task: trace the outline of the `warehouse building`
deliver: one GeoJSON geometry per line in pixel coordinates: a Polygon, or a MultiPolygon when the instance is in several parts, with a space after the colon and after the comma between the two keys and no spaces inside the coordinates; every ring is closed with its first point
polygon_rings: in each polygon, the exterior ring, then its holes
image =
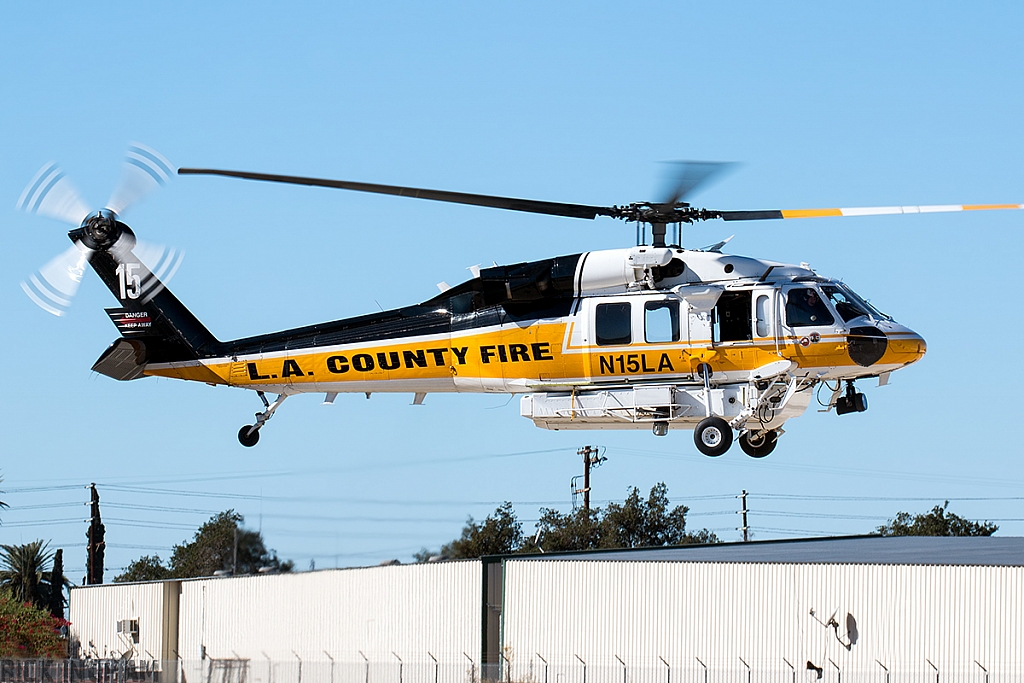
{"type": "Polygon", "coordinates": [[[770,680],[785,683],[800,681],[978,681],[1024,677],[1024,538],[847,537],[841,538],[486,558],[479,560],[264,575],[76,587],[71,592],[72,643],[79,657],[121,658],[161,672],[161,680],[248,682],[452,683],[482,679],[544,683],[661,683],[770,680]]]}

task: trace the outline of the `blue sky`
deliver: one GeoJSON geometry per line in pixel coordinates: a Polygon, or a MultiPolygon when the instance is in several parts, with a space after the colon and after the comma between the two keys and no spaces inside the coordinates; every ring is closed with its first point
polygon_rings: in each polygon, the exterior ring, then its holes
{"type": "MultiPolygon", "coordinates": [[[[0,10],[5,37],[0,44],[0,208],[6,239],[0,254],[0,337],[5,359],[0,468],[11,509],[0,514],[0,543],[47,539],[66,550],[70,576],[84,574],[85,484],[100,483],[112,573],[140,554],[167,554],[212,513],[232,506],[298,567],[370,564],[438,545],[457,536],[467,515],[482,518],[504,499],[513,501],[521,518],[535,521],[539,506],[570,507],[569,479],[582,470],[575,450],[588,443],[604,446],[609,460],[594,475],[594,499],[607,502],[664,480],[674,501],[691,506],[690,524],[738,539],[737,493],[752,492],[750,522],[757,539],[869,531],[899,510],[924,510],[947,499],[962,516],[1000,520],[1000,534],[1024,535],[1020,493],[1024,479],[1016,399],[1022,370],[1019,278],[1022,212],[702,225],[687,229],[685,243],[695,248],[733,235],[732,252],[812,266],[840,278],[929,341],[928,357],[868,394],[872,409],[860,415],[809,414],[792,423],[772,457],[756,463],[736,449],[715,460],[697,454],[689,431],[656,438],[647,432],[547,433],[518,416],[518,401],[494,396],[432,395],[418,408],[407,395],[341,396],[333,407],[310,395],[288,401],[251,451],[236,444],[235,433],[259,407],[253,393],[164,380],[117,383],[88,369],[117,333],[101,310],[115,301],[90,273],[68,317],[55,319],[32,305],[17,283],[67,245],[64,224],[14,210],[20,191],[44,162],[57,160],[97,207],[110,195],[127,143],[141,140],[180,166],[214,166],[599,204],[653,199],[659,188],[660,162],[675,159],[739,160],[741,168],[695,198],[713,209],[758,209],[1023,201],[1020,65],[1023,9],[1019,3],[860,3],[846,7],[813,3],[301,3],[53,3],[8,4],[0,10]]],[[[632,228],[611,220],[580,221],[307,188],[180,177],[125,216],[139,236],[188,253],[171,288],[219,338],[233,338],[418,302],[469,276],[466,267],[632,245],[632,228]]]]}

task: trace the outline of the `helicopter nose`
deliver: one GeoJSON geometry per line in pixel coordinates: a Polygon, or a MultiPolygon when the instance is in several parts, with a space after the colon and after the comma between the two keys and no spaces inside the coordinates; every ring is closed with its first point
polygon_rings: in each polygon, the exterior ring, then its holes
{"type": "Polygon", "coordinates": [[[890,336],[889,349],[892,355],[892,362],[898,363],[904,366],[914,363],[923,358],[927,350],[927,344],[923,337],[916,333],[908,330],[906,334],[890,336]]]}

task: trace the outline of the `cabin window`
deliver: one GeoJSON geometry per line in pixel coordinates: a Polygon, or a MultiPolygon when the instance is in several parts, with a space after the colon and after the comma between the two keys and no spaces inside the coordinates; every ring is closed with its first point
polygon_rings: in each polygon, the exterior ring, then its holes
{"type": "Polygon", "coordinates": [[[788,291],[786,307],[786,318],[788,325],[792,327],[833,325],[834,321],[833,316],[816,290],[811,288],[795,288],[788,291]]]}
{"type": "Polygon", "coordinates": [[[822,291],[829,299],[844,322],[848,322],[855,318],[869,315],[868,310],[862,306],[853,298],[835,286],[823,286],[822,291]]]}
{"type": "Polygon", "coordinates": [[[714,342],[750,341],[752,337],[752,295],[749,291],[726,291],[719,298],[715,308],[714,331],[714,342]]]}
{"type": "Polygon", "coordinates": [[[756,333],[758,337],[768,337],[770,330],[769,317],[770,313],[769,306],[769,295],[762,294],[757,296],[755,309],[756,319],[756,333]]]}
{"type": "Polygon", "coordinates": [[[672,300],[665,300],[661,301],[649,301],[645,303],[645,342],[652,343],[677,342],[680,337],[679,310],[679,302],[672,300]]]}
{"type": "Polygon", "coordinates": [[[598,345],[619,345],[631,343],[631,304],[627,302],[619,303],[598,304],[596,308],[596,336],[598,345]]]}

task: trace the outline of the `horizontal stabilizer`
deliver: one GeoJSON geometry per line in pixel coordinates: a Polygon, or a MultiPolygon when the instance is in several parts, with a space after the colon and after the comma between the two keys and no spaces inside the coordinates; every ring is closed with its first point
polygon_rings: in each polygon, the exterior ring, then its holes
{"type": "Polygon", "coordinates": [[[93,371],[121,381],[133,380],[142,376],[145,367],[146,355],[146,347],[142,341],[121,338],[112,343],[94,364],[92,368],[93,371]]]}

